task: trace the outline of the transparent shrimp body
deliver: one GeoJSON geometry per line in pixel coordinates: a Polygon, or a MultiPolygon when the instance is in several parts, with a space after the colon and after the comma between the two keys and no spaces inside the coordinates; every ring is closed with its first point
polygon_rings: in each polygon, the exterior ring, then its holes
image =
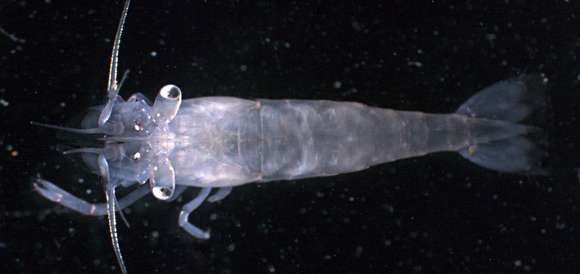
{"type": "Polygon", "coordinates": [[[118,240],[116,226],[116,213],[150,192],[159,200],[173,200],[189,185],[202,189],[195,198],[183,206],[178,219],[179,226],[198,239],[209,239],[209,234],[188,222],[189,215],[206,200],[210,202],[221,200],[229,194],[233,186],[251,182],[263,182],[327,176],[362,170],[370,166],[441,151],[455,151],[477,165],[502,172],[525,172],[541,174],[540,161],[543,154],[530,135],[540,130],[523,124],[533,113],[542,111],[545,104],[544,95],[545,79],[539,75],[525,75],[490,85],[465,102],[454,114],[432,114],[413,111],[400,111],[367,106],[360,103],[305,100],[250,100],[228,97],[207,97],[182,100],[181,90],[173,85],[163,86],[152,105],[142,94],[134,94],[125,102],[118,94],[126,75],[117,83],[118,58],[121,36],[130,1],[126,0],[114,40],[107,89],[107,102],[104,106],[92,108],[83,121],[81,130],[35,123],[42,126],[84,134],[100,134],[103,147],[74,149],[66,153],[81,153],[83,161],[96,174],[100,176],[105,188],[106,203],[92,204],[78,198],[45,179],[37,178],[33,187],[44,197],[86,215],[107,215],[109,230],[114,251],[122,273],[127,273],[118,240]],[[144,184],[118,200],[114,190],[119,186],[129,187],[138,182],[144,184]],[[220,188],[210,197],[211,188],[220,188]]]}

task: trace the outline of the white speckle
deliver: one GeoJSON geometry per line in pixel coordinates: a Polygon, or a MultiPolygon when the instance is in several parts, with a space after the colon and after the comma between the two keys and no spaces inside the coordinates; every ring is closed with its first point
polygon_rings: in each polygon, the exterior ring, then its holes
{"type": "Polygon", "coordinates": [[[134,130],[137,131],[142,131],[144,128],[139,124],[141,123],[135,122],[134,125],[134,130]]]}
{"type": "Polygon", "coordinates": [[[521,260],[518,260],[514,261],[514,266],[517,267],[521,267],[522,265],[522,261],[521,260]]]}
{"type": "Polygon", "coordinates": [[[66,102],[62,102],[58,105],[61,105],[59,106],[63,108],[66,107],[66,102]]]}
{"type": "Polygon", "coordinates": [[[241,65],[240,68],[241,71],[243,72],[247,71],[248,68],[247,65],[241,65]]]}
{"type": "Polygon", "coordinates": [[[285,42],[284,45],[285,48],[290,48],[291,46],[292,45],[288,42],[285,42]]]}
{"type": "Polygon", "coordinates": [[[265,38],[265,40],[264,40],[266,43],[270,43],[271,41],[271,39],[269,38],[265,38]]]}
{"type": "Polygon", "coordinates": [[[79,184],[80,182],[81,184],[84,183],[85,179],[84,181],[84,178],[80,178],[77,180],[79,184]]]}
{"type": "Polygon", "coordinates": [[[90,195],[92,192],[92,190],[91,189],[87,189],[86,192],[86,194],[90,195]]]}
{"type": "Polygon", "coordinates": [[[417,52],[418,54],[422,54],[425,52],[421,49],[418,49],[417,52]]]}
{"type": "Polygon", "coordinates": [[[157,56],[157,52],[156,51],[152,51],[151,53],[150,51],[150,56],[152,57],[156,57],[157,56]]]}
{"type": "Polygon", "coordinates": [[[360,22],[354,21],[350,23],[352,24],[351,25],[354,30],[359,32],[363,29],[363,25],[360,22]]]}
{"type": "MultiPolygon", "coordinates": [[[[9,106],[9,102],[4,99],[0,99],[0,105],[4,107],[8,107],[9,106]]],[[[580,75],[579,76],[580,78],[580,75]]]]}
{"type": "Polygon", "coordinates": [[[229,245],[225,248],[230,252],[234,251],[236,247],[235,244],[234,245],[233,243],[229,245]]]}
{"type": "Polygon", "coordinates": [[[424,65],[421,62],[417,61],[409,61],[408,64],[409,66],[413,66],[419,68],[420,68],[424,65]]]}
{"type": "Polygon", "coordinates": [[[159,232],[157,231],[152,231],[151,233],[151,237],[154,239],[158,238],[159,236],[159,232]]]}
{"type": "Polygon", "coordinates": [[[359,258],[362,255],[363,251],[363,247],[361,246],[357,246],[355,250],[355,257],[359,258]]]}
{"type": "Polygon", "coordinates": [[[276,270],[274,266],[273,265],[269,265],[268,267],[268,271],[271,273],[277,272],[276,271],[276,270]]]}
{"type": "Polygon", "coordinates": [[[334,88],[337,89],[341,88],[342,84],[340,81],[335,81],[333,84],[334,88]]]}
{"type": "Polygon", "coordinates": [[[132,158],[134,159],[132,160],[140,160],[141,158],[141,154],[140,152],[136,152],[137,153],[134,153],[132,158]]]}

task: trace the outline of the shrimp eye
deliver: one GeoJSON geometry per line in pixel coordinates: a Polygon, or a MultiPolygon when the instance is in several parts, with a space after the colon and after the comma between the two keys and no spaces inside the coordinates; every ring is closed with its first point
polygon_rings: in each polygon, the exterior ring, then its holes
{"type": "Polygon", "coordinates": [[[169,187],[165,187],[159,186],[161,187],[153,187],[152,191],[154,196],[158,199],[162,200],[166,200],[171,197],[172,193],[172,191],[169,187]]]}

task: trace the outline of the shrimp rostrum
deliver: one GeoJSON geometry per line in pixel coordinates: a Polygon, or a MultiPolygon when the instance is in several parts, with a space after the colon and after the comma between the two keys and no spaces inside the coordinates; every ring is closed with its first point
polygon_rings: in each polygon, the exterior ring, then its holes
{"type": "Polygon", "coordinates": [[[545,80],[541,75],[524,75],[490,85],[479,92],[450,114],[432,114],[410,111],[400,111],[367,106],[359,103],[312,100],[251,100],[229,97],[206,97],[183,100],[181,89],[174,85],[164,85],[151,105],[142,94],[134,94],[125,101],[118,94],[123,81],[117,82],[117,59],[123,26],[129,5],[126,1],[113,45],[106,104],[95,108],[86,115],[79,129],[40,124],[44,126],[83,134],[100,135],[104,145],[99,148],[77,148],[66,153],[80,153],[85,164],[103,179],[107,203],[91,204],[76,197],[47,180],[37,179],[34,186],[41,195],[66,207],[87,215],[107,215],[112,242],[117,259],[123,273],[127,273],[122,257],[116,233],[116,212],[131,204],[150,192],[159,200],[169,200],[176,197],[188,186],[202,189],[197,197],[183,207],[178,222],[183,229],[196,238],[208,239],[210,234],[188,222],[189,215],[206,200],[212,202],[222,199],[230,193],[232,187],[252,182],[262,182],[326,176],[363,170],[371,166],[406,158],[444,151],[454,151],[481,167],[503,172],[530,173],[542,173],[540,166],[541,151],[532,139],[540,130],[533,126],[526,125],[527,120],[543,109],[545,80]],[[142,185],[126,196],[118,198],[114,195],[117,187],[127,187],[137,183],[142,185]],[[212,188],[219,189],[211,196],[212,188]]]}

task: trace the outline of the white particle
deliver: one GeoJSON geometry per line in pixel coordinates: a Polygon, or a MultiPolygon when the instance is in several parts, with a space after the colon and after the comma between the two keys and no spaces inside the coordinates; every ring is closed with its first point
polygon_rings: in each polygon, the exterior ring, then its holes
{"type": "Polygon", "coordinates": [[[151,53],[150,51],[150,56],[152,57],[156,57],[157,56],[157,52],[156,51],[152,51],[151,53]]]}
{"type": "Polygon", "coordinates": [[[234,251],[236,247],[235,244],[234,245],[233,243],[229,245],[225,248],[230,252],[234,251]]]}
{"type": "Polygon", "coordinates": [[[337,89],[341,88],[342,84],[340,81],[336,81],[333,83],[333,87],[336,89],[337,89]]]}
{"type": "Polygon", "coordinates": [[[408,64],[409,66],[413,66],[419,68],[420,68],[424,65],[421,62],[417,61],[409,61],[408,64]]]}
{"type": "Polygon", "coordinates": [[[137,160],[141,159],[141,153],[139,152],[135,152],[137,153],[133,154],[133,160],[137,160]]]}
{"type": "Polygon", "coordinates": [[[151,233],[151,237],[155,239],[159,237],[159,235],[160,235],[158,231],[152,231],[151,233]]]}
{"type": "Polygon", "coordinates": [[[357,246],[355,250],[355,257],[359,258],[362,255],[363,251],[363,247],[361,246],[357,246]]]}
{"type": "Polygon", "coordinates": [[[240,68],[241,71],[243,72],[247,71],[248,68],[247,65],[241,65],[240,68]]]}
{"type": "Polygon", "coordinates": [[[290,48],[291,46],[292,45],[288,42],[285,42],[284,44],[285,48],[290,48]]]}
{"type": "Polygon", "coordinates": [[[4,106],[2,107],[7,107],[9,106],[9,102],[4,99],[0,99],[0,105],[4,106]]]}

